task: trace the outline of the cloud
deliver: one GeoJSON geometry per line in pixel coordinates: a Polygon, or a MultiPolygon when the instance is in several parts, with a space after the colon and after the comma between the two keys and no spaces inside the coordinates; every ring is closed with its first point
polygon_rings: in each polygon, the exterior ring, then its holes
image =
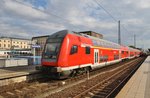
{"type": "MultiPolygon", "coordinates": [[[[118,30],[118,22],[113,20],[111,16],[106,13],[103,8],[102,8],[93,0],[42,0],[44,1],[38,0],[2,0],[0,3],[0,34],[3,35],[23,37],[31,38],[33,36],[45,35],[49,34],[49,35],[60,30],[65,29],[69,29],[74,31],[78,31],[91,30],[97,32],[99,32],[103,34],[105,39],[115,42],[117,42],[118,30]]],[[[126,45],[129,45],[133,44],[133,35],[136,34],[137,36],[137,42],[141,43],[140,42],[140,40],[144,40],[142,41],[145,42],[145,47],[150,47],[149,43],[149,34],[150,26],[149,22],[150,22],[149,18],[150,16],[149,12],[150,8],[149,0],[121,0],[123,1],[115,0],[111,1],[105,0],[95,0],[98,2],[117,20],[121,20],[121,29],[122,43],[126,45]]],[[[139,44],[140,47],[143,44],[139,44]]]]}
{"type": "Polygon", "coordinates": [[[3,5],[0,7],[3,8],[7,13],[11,14],[10,13],[16,16],[28,18],[35,19],[44,19],[48,18],[48,15],[45,13],[44,13],[41,11],[35,9],[31,6],[24,5],[20,3],[17,1],[9,0],[5,0],[7,1],[4,1],[3,5]]]}
{"type": "Polygon", "coordinates": [[[39,32],[35,30],[37,29],[37,27],[40,32],[45,32],[46,33],[52,31],[57,31],[59,27],[59,29],[66,29],[65,26],[64,26],[60,24],[55,24],[44,21],[39,21],[41,22],[31,23],[27,23],[25,24],[33,28],[35,31],[35,32],[39,32]]]}

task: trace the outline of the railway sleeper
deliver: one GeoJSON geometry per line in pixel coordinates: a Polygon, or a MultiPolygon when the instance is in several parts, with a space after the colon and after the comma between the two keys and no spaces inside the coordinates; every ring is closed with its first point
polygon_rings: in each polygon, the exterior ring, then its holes
{"type": "Polygon", "coordinates": [[[17,93],[22,93],[22,91],[17,89],[14,91],[17,93]]]}
{"type": "Polygon", "coordinates": [[[98,93],[94,95],[107,95],[109,93],[105,92],[98,92],[98,93]]]}
{"type": "Polygon", "coordinates": [[[112,90],[112,88],[108,87],[106,87],[105,90],[112,90]]]}
{"type": "Polygon", "coordinates": [[[95,91],[91,91],[96,94],[96,93],[100,92],[97,90],[93,90],[95,91]]]}
{"type": "Polygon", "coordinates": [[[30,86],[31,89],[36,89],[38,88],[34,86],[30,86]]]}
{"type": "Polygon", "coordinates": [[[96,95],[99,91],[94,91],[96,90],[88,92],[88,94],[92,96],[96,95]]]}
{"type": "Polygon", "coordinates": [[[100,91],[104,88],[99,88],[94,91],[100,91]]]}
{"type": "Polygon", "coordinates": [[[88,92],[89,95],[93,96],[96,95],[92,92],[88,92]]]}
{"type": "Polygon", "coordinates": [[[92,98],[87,96],[86,96],[83,98],[92,98]]]}
{"type": "Polygon", "coordinates": [[[109,92],[111,90],[109,89],[110,90],[105,89],[100,92],[109,92]]]}
{"type": "Polygon", "coordinates": [[[92,96],[92,98],[105,98],[105,96],[103,95],[96,95],[92,96]]]}
{"type": "Polygon", "coordinates": [[[23,88],[23,90],[27,91],[31,90],[28,88],[23,88]]]}
{"type": "Polygon", "coordinates": [[[5,92],[9,95],[14,96],[15,94],[11,92],[5,92]]]}

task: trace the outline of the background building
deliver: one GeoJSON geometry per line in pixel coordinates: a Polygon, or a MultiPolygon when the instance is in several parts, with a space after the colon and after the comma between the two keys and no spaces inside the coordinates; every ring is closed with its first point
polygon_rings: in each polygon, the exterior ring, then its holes
{"type": "Polygon", "coordinates": [[[31,44],[31,40],[29,39],[14,38],[12,37],[0,37],[0,50],[6,50],[19,49],[31,49],[31,45],[29,44],[31,44]]]}
{"type": "MultiPolygon", "coordinates": [[[[42,54],[42,52],[44,48],[46,41],[49,36],[47,34],[46,36],[42,36],[34,37],[32,38],[32,42],[36,45],[41,46],[39,48],[35,48],[35,55],[37,56],[41,56],[42,54]]],[[[33,51],[33,47],[32,50],[33,51]]],[[[32,52],[32,53],[33,53],[34,52],[32,52]]]]}
{"type": "Polygon", "coordinates": [[[19,56],[25,56],[32,55],[31,50],[31,40],[29,39],[16,38],[10,37],[0,37],[0,58],[10,57],[19,56]]]}

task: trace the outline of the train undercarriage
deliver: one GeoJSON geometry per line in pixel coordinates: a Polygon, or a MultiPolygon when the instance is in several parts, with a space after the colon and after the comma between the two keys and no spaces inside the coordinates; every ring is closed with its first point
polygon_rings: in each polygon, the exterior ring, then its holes
{"type": "Polygon", "coordinates": [[[70,77],[74,77],[80,74],[86,73],[87,72],[91,70],[90,66],[76,69],[63,71],[59,72],[57,70],[55,67],[51,67],[41,66],[36,66],[36,70],[40,70],[42,73],[44,77],[55,79],[65,79],[70,77]]]}

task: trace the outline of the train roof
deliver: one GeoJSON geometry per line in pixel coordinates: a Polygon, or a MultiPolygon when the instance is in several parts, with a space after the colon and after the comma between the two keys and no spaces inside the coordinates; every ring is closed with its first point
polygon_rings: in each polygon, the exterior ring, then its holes
{"type": "Polygon", "coordinates": [[[122,47],[120,45],[113,42],[112,42],[102,39],[95,37],[83,34],[80,35],[90,38],[93,42],[93,43],[95,46],[99,46],[109,48],[120,49],[122,47]]]}
{"type": "Polygon", "coordinates": [[[129,47],[128,47],[130,51],[135,51],[140,52],[140,50],[129,47]]]}
{"type": "Polygon", "coordinates": [[[121,49],[128,50],[128,49],[132,51],[139,51],[139,50],[131,48],[131,47],[120,45],[116,43],[112,42],[102,39],[98,38],[88,35],[77,32],[72,31],[68,30],[63,30],[59,31],[51,35],[50,35],[48,39],[51,38],[62,38],[66,36],[66,35],[70,33],[71,34],[76,34],[77,36],[81,36],[85,37],[90,38],[95,46],[106,47],[106,48],[121,49]]]}
{"type": "Polygon", "coordinates": [[[84,34],[72,31],[68,30],[62,30],[60,31],[59,31],[51,35],[50,35],[48,39],[53,38],[60,38],[64,37],[68,34],[71,33],[72,34],[76,34],[77,36],[81,36],[85,37],[90,38],[95,46],[99,46],[109,48],[120,49],[120,45],[117,44],[103,39],[98,38],[84,34]]]}
{"type": "Polygon", "coordinates": [[[62,31],[57,31],[59,32],[54,33],[47,38],[61,38],[66,36],[66,34],[71,33],[72,33],[72,31],[66,30],[60,30],[62,31]]]}

